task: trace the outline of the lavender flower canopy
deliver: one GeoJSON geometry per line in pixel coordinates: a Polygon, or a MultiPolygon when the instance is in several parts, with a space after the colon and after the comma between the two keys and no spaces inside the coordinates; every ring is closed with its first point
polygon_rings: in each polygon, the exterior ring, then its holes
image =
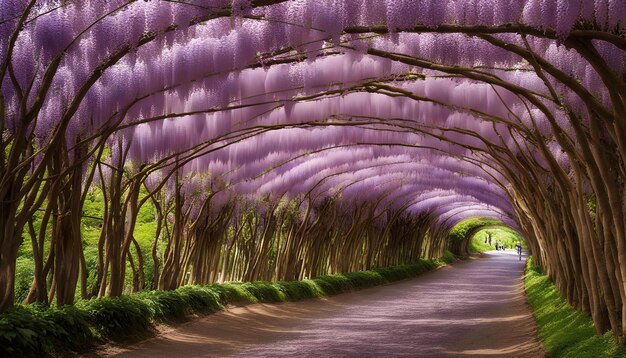
{"type": "MultiPolygon", "coordinates": [[[[572,161],[556,137],[562,133],[574,139],[577,135],[569,120],[571,113],[587,119],[589,103],[608,110],[613,102],[601,75],[581,54],[567,46],[567,38],[587,22],[603,30],[621,32],[626,25],[626,2],[622,0],[575,1],[571,0],[432,0],[198,1],[46,1],[0,0],[0,58],[10,69],[0,82],[7,114],[3,120],[3,136],[11,135],[31,115],[28,132],[42,149],[61,132],[70,150],[76,142],[104,138],[110,142],[112,156],[126,154],[129,168],[196,153],[178,169],[187,177],[189,194],[218,189],[214,202],[224,204],[236,197],[244,204],[266,197],[276,201],[310,195],[316,201],[335,196],[345,207],[377,200],[380,207],[401,208],[412,215],[430,213],[449,226],[470,216],[490,216],[516,226],[510,180],[521,173],[519,168],[507,165],[505,155],[529,157],[544,172],[558,169],[573,177],[572,161]],[[579,83],[587,92],[573,90],[551,76],[541,76],[520,53],[497,46],[499,41],[538,53],[558,71],[579,83]],[[495,29],[488,41],[472,33],[471,29],[495,29]],[[26,6],[36,7],[27,19],[19,19],[26,6]],[[533,103],[519,95],[523,90],[540,99],[533,103]],[[20,22],[23,27],[15,39],[11,37],[20,22]],[[40,90],[50,84],[51,91],[43,96],[40,90]],[[461,67],[469,70],[455,73],[461,67]]],[[[615,73],[625,73],[623,49],[615,42],[593,39],[596,50],[615,73]]],[[[165,165],[152,176],[161,176],[172,167],[165,165]]]]}

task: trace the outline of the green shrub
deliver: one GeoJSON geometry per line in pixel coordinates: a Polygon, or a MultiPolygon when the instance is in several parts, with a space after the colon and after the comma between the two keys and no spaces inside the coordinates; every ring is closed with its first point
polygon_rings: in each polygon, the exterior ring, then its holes
{"type": "Polygon", "coordinates": [[[367,270],[369,271],[364,271],[345,273],[343,274],[351,283],[353,287],[358,289],[370,287],[387,283],[385,279],[382,275],[375,271],[367,270]]]}
{"type": "Polygon", "coordinates": [[[261,294],[257,286],[250,282],[245,282],[240,284],[241,289],[242,289],[249,293],[247,294],[253,297],[255,302],[264,302],[261,298],[261,294]]]}
{"type": "Polygon", "coordinates": [[[280,286],[285,294],[288,300],[294,301],[313,298],[322,296],[325,294],[317,284],[314,280],[305,280],[301,281],[286,281],[275,283],[280,286]]]}
{"type": "Polygon", "coordinates": [[[449,251],[445,251],[444,255],[440,258],[442,261],[449,264],[455,261],[456,259],[454,255],[449,251]]]}
{"type": "Polygon", "coordinates": [[[62,334],[59,328],[32,309],[29,309],[22,306],[17,306],[12,310],[3,314],[0,318],[0,356],[12,356],[25,355],[30,356],[36,353],[41,353],[45,352],[51,335],[62,334]]]}
{"type": "Polygon", "coordinates": [[[255,296],[259,302],[265,302],[269,303],[274,302],[282,302],[287,300],[287,296],[280,285],[269,282],[263,281],[258,281],[251,284],[255,288],[251,291],[255,296]]]}
{"type": "Polygon", "coordinates": [[[72,306],[67,306],[60,308],[33,305],[29,306],[17,306],[12,310],[0,316],[0,356],[15,356],[19,355],[32,356],[42,356],[53,355],[58,352],[81,351],[92,345],[97,340],[88,325],[86,313],[72,306]]]}
{"type": "Polygon", "coordinates": [[[394,281],[400,279],[403,273],[403,271],[400,266],[395,266],[397,267],[377,268],[371,269],[371,271],[378,273],[385,281],[389,282],[394,281]]]}
{"type": "Polygon", "coordinates": [[[178,319],[182,318],[191,311],[191,307],[182,295],[176,291],[167,291],[155,290],[157,291],[142,292],[132,296],[143,300],[147,304],[154,313],[154,318],[159,319],[178,319]]]}
{"type": "Polygon", "coordinates": [[[428,270],[437,268],[440,265],[435,261],[437,260],[427,260],[422,262],[422,264],[426,266],[428,270]]]}
{"type": "Polygon", "coordinates": [[[415,276],[417,274],[423,272],[417,264],[413,265],[402,265],[393,267],[385,268],[376,268],[372,270],[381,275],[387,282],[391,282],[400,280],[415,276]]]}
{"type": "Polygon", "coordinates": [[[321,276],[313,280],[316,285],[327,295],[332,295],[341,293],[349,291],[353,289],[353,287],[348,278],[342,275],[335,274],[337,275],[329,275],[321,276]]]}
{"type": "Polygon", "coordinates": [[[151,325],[156,312],[152,308],[147,301],[133,296],[123,296],[119,297],[108,297],[98,298],[87,301],[82,301],[77,304],[78,308],[84,310],[88,316],[89,322],[96,330],[100,334],[109,338],[118,339],[128,335],[133,335],[147,331],[151,325]]]}
{"type": "Polygon", "coordinates": [[[250,292],[244,284],[240,283],[226,283],[220,284],[209,285],[210,288],[219,294],[220,298],[220,302],[223,304],[236,303],[257,303],[258,299],[250,292]]]}
{"type": "Polygon", "coordinates": [[[69,350],[77,352],[81,351],[93,345],[98,340],[96,335],[90,327],[88,313],[74,306],[67,305],[59,308],[53,307],[46,309],[41,312],[44,318],[48,321],[53,323],[56,327],[55,331],[49,332],[53,338],[52,345],[58,351],[69,350]]]}
{"type": "Polygon", "coordinates": [[[451,263],[456,259],[454,255],[447,250],[443,257],[437,260],[421,260],[415,263],[384,268],[377,268],[370,270],[377,273],[387,282],[392,282],[414,277],[424,272],[431,270],[444,263],[451,263]]]}
{"type": "Polygon", "coordinates": [[[223,306],[221,303],[220,294],[213,288],[206,286],[185,286],[176,290],[183,298],[187,303],[191,310],[196,312],[211,313],[221,310],[223,306]]]}
{"type": "Polygon", "coordinates": [[[251,282],[231,284],[238,288],[237,294],[241,296],[250,302],[262,302],[266,303],[287,301],[287,297],[281,286],[270,282],[262,281],[255,282],[251,282]]]}

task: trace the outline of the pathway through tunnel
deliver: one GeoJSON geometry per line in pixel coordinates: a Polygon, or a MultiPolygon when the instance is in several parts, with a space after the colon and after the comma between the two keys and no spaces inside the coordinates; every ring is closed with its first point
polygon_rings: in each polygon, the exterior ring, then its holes
{"type": "Polygon", "coordinates": [[[523,292],[522,275],[524,263],[511,250],[506,252],[487,252],[483,258],[462,261],[416,278],[392,284],[326,298],[278,304],[259,304],[234,308],[191,322],[132,347],[111,349],[105,353],[131,357],[177,356],[208,356],[273,357],[282,356],[315,357],[419,356],[434,357],[462,356],[473,357],[542,357],[544,353],[536,337],[535,324],[523,292]]]}

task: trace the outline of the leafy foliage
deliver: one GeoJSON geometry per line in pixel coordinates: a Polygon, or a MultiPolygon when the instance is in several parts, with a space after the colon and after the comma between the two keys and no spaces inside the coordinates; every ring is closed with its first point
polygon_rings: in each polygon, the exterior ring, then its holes
{"type": "Polygon", "coordinates": [[[471,219],[464,220],[455,225],[450,232],[449,237],[451,241],[459,241],[464,240],[471,231],[481,227],[496,226],[502,226],[503,224],[501,221],[489,218],[469,218],[471,219]]]}
{"type": "Polygon", "coordinates": [[[329,294],[319,286],[317,282],[313,280],[305,280],[301,281],[291,281],[281,282],[277,283],[281,288],[288,300],[293,301],[318,297],[329,294]]]}
{"type": "Polygon", "coordinates": [[[270,282],[259,281],[252,283],[245,283],[244,285],[256,298],[260,302],[279,302],[286,301],[287,298],[280,285],[274,284],[270,282]]]}
{"type": "Polygon", "coordinates": [[[583,313],[572,308],[558,291],[547,275],[542,274],[541,270],[530,257],[526,264],[525,285],[529,303],[534,312],[538,328],[538,334],[546,350],[551,357],[626,357],[626,347],[619,347],[615,345],[610,331],[601,336],[597,336],[591,319],[583,313]]]}
{"type": "Polygon", "coordinates": [[[53,354],[57,352],[80,351],[96,342],[97,338],[89,327],[87,313],[73,306],[66,306],[59,308],[50,308],[32,305],[34,306],[18,306],[11,311],[0,316],[0,356],[11,356],[24,355],[29,356],[37,354],[53,354]]]}
{"type": "Polygon", "coordinates": [[[138,294],[134,297],[142,298],[144,302],[148,304],[155,318],[169,318],[178,319],[183,317],[191,311],[191,307],[181,294],[175,291],[161,291],[157,290],[138,294]]]}
{"type": "Polygon", "coordinates": [[[216,284],[208,286],[209,287],[219,294],[220,300],[222,302],[225,304],[250,303],[257,303],[258,299],[241,283],[226,283],[222,284],[216,284]]]}
{"type": "Polygon", "coordinates": [[[470,249],[473,252],[480,252],[494,250],[496,241],[501,245],[505,245],[507,249],[514,249],[516,243],[519,241],[525,250],[527,247],[525,240],[515,231],[507,227],[501,226],[503,227],[498,227],[481,230],[474,235],[471,242],[470,249]],[[491,235],[492,241],[491,246],[487,241],[488,235],[491,235]]]}
{"type": "Polygon", "coordinates": [[[153,291],[140,293],[135,296],[147,303],[153,313],[153,318],[165,320],[170,319],[181,319],[192,312],[210,313],[218,311],[223,308],[219,292],[213,288],[208,286],[185,286],[173,291],[161,291],[157,290],[153,291]]]}
{"type": "Polygon", "coordinates": [[[365,288],[386,283],[386,281],[383,276],[379,273],[375,271],[360,271],[362,272],[345,273],[344,276],[347,277],[353,287],[358,288],[365,288]]]}
{"type": "Polygon", "coordinates": [[[36,314],[36,311],[22,307],[18,307],[2,315],[0,319],[0,354],[8,356],[11,355],[27,355],[31,352],[36,352],[45,351],[50,336],[54,336],[61,333],[61,329],[49,321],[44,319],[40,314],[36,314]]]}
{"type": "Polygon", "coordinates": [[[15,289],[15,301],[20,302],[24,300],[28,294],[34,275],[34,262],[32,258],[26,256],[22,256],[17,259],[16,266],[15,289]]]}
{"type": "Polygon", "coordinates": [[[507,248],[513,248],[518,241],[522,243],[522,247],[526,245],[525,242],[518,232],[508,226],[501,221],[490,218],[471,218],[460,222],[451,229],[449,236],[450,241],[454,242],[468,239],[468,235],[472,235],[469,248],[470,252],[482,252],[494,249],[496,241],[507,246],[507,248]],[[489,244],[487,238],[491,235],[491,244],[489,244]]]}
{"type": "MultiPolygon", "coordinates": [[[[445,251],[444,254],[439,260],[443,261],[444,263],[448,263],[448,264],[453,262],[457,259],[456,258],[450,251],[445,251]]],[[[426,263],[432,261],[425,261],[426,263]]]]}
{"type": "Polygon", "coordinates": [[[178,294],[183,297],[190,310],[195,312],[210,313],[217,312],[223,308],[223,302],[218,291],[209,286],[185,286],[174,291],[178,294]]]}
{"type": "Polygon", "coordinates": [[[319,277],[312,281],[324,292],[330,295],[332,295],[351,290],[352,286],[350,281],[347,277],[343,275],[338,274],[336,275],[327,275],[319,277]]]}
{"type": "Polygon", "coordinates": [[[79,302],[76,306],[86,311],[89,317],[90,323],[99,333],[108,338],[115,339],[120,339],[124,337],[146,331],[149,328],[155,313],[147,302],[136,297],[130,296],[123,296],[119,297],[106,297],[94,299],[87,301],[79,302]]]}
{"type": "Polygon", "coordinates": [[[88,313],[74,306],[64,306],[59,308],[53,307],[41,311],[45,319],[52,322],[58,328],[57,332],[54,336],[53,347],[64,347],[73,351],[80,351],[87,347],[91,346],[98,339],[95,333],[90,327],[88,313]]]}

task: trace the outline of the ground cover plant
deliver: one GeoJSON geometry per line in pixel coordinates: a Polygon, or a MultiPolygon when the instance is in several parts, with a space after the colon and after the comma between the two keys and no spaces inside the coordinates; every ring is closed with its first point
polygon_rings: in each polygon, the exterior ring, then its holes
{"type": "Polygon", "coordinates": [[[550,357],[569,357],[573,358],[584,357],[626,357],[626,349],[615,344],[610,331],[600,336],[596,334],[592,321],[588,314],[585,314],[574,309],[559,292],[548,276],[544,274],[531,257],[527,260],[524,280],[526,293],[537,323],[539,337],[550,357]]]}
{"type": "Polygon", "coordinates": [[[147,291],[128,296],[96,298],[77,302],[75,306],[65,306],[60,308],[31,305],[25,306],[21,305],[6,313],[0,314],[0,356],[54,356],[82,352],[106,340],[127,341],[148,336],[155,322],[177,322],[192,314],[205,314],[219,311],[227,304],[242,305],[256,303],[270,303],[308,299],[342,293],[388,283],[417,276],[454,260],[454,256],[448,252],[441,260],[421,260],[412,264],[341,274],[322,276],[312,280],[215,284],[203,286],[185,286],[172,291],[147,291]]]}

